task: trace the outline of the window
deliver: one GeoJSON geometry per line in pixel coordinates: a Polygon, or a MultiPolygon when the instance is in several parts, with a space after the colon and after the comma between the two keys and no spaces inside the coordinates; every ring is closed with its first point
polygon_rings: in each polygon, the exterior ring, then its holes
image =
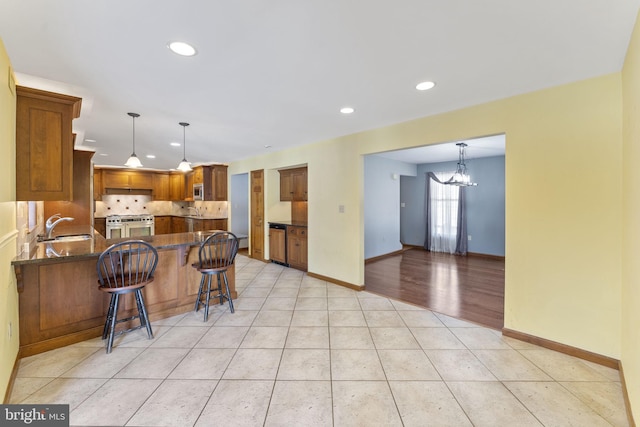
{"type": "MultiPolygon", "coordinates": [[[[441,184],[429,179],[430,190],[431,220],[431,251],[442,252],[455,253],[456,245],[458,214],[460,188],[456,186],[441,184]]],[[[446,181],[455,173],[453,172],[436,172],[435,174],[440,181],[446,181]]]]}

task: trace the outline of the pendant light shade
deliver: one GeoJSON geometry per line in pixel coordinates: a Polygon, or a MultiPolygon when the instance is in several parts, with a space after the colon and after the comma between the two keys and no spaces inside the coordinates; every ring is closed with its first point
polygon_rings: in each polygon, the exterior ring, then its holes
{"type": "Polygon", "coordinates": [[[461,142],[456,144],[459,148],[459,160],[457,164],[456,170],[454,174],[448,181],[444,182],[444,184],[459,186],[477,186],[477,183],[473,183],[467,171],[467,168],[465,162],[465,147],[467,147],[466,143],[461,142]]]}
{"type": "Polygon", "coordinates": [[[177,168],[180,171],[184,172],[188,172],[192,170],[190,164],[186,159],[186,127],[189,126],[189,123],[183,122],[178,123],[183,127],[183,159],[180,163],[177,168]]]}
{"type": "Polygon", "coordinates": [[[137,156],[135,152],[135,118],[139,117],[141,114],[129,112],[128,115],[132,117],[133,125],[133,151],[131,155],[125,164],[125,166],[132,168],[137,168],[142,167],[142,164],[137,156]]]}

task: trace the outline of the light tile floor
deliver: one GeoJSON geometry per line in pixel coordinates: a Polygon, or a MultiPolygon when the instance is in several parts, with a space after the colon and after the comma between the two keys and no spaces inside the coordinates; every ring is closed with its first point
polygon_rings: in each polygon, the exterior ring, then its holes
{"type": "Polygon", "coordinates": [[[245,425],[250,426],[397,426],[626,426],[627,422],[618,371],[502,336],[499,332],[365,292],[358,292],[307,276],[299,271],[238,256],[236,263],[236,286],[239,294],[234,315],[224,306],[214,306],[206,324],[201,313],[189,313],[153,322],[155,338],[149,341],[141,330],[119,337],[112,353],[107,355],[99,338],[22,359],[10,403],[69,403],[71,425],[181,426],[245,425]]]}

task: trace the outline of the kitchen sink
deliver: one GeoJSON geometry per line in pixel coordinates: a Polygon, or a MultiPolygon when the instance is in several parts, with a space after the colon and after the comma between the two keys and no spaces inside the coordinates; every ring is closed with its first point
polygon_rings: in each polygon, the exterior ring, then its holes
{"type": "Polygon", "coordinates": [[[73,234],[71,235],[60,235],[50,239],[45,239],[40,242],[44,243],[68,242],[84,241],[92,238],[92,234],[73,234]]]}

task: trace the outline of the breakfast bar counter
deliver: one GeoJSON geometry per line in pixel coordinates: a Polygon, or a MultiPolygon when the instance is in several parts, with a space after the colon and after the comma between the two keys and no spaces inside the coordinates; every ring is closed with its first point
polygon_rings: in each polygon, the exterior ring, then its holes
{"type": "MultiPolygon", "coordinates": [[[[83,234],[90,231],[91,238],[78,241],[55,241],[39,243],[29,254],[15,258],[12,263],[16,274],[19,299],[20,339],[20,357],[32,355],[101,335],[109,303],[109,296],[98,290],[96,263],[100,253],[112,244],[128,239],[106,239],[92,229],[77,232],[83,234]]],[[[146,306],[152,323],[156,320],[193,310],[201,275],[190,265],[198,259],[198,248],[201,242],[215,230],[203,232],[167,234],[138,238],[152,244],[158,251],[159,260],[154,276],[154,282],[144,288],[146,306]]],[[[124,308],[120,318],[132,316],[136,310],[135,300],[128,294],[121,303],[124,308]]],[[[235,269],[233,265],[227,272],[232,298],[236,298],[235,283],[235,269]]]]}

